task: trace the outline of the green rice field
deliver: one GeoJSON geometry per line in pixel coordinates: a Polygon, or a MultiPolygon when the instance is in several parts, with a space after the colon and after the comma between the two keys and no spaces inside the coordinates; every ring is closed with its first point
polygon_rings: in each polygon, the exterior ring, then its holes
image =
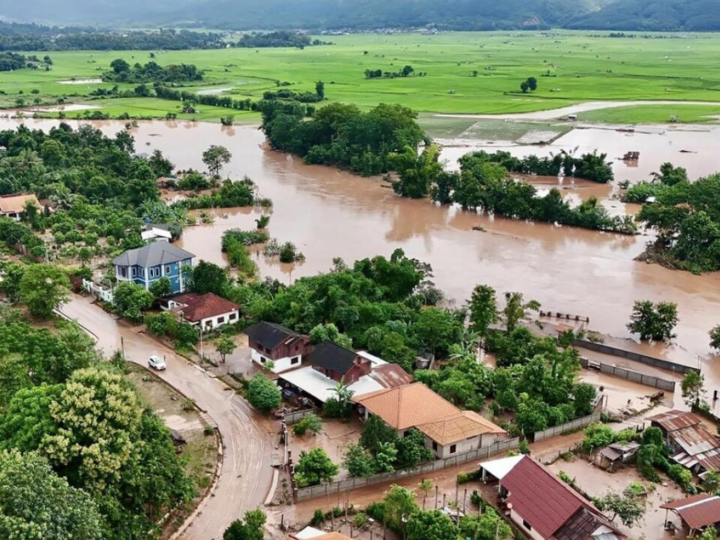
{"type": "MultiPolygon", "coordinates": [[[[491,114],[527,112],[557,108],[588,101],[623,100],[682,100],[720,102],[720,35],[711,34],[675,36],[668,38],[611,38],[565,32],[549,34],[537,33],[446,33],[435,35],[407,34],[360,34],[329,37],[336,45],[291,49],[238,49],[155,52],[158,64],[191,63],[205,70],[205,79],[196,90],[221,90],[238,98],[260,98],[265,90],[277,89],[276,82],[289,82],[288,89],[313,92],[315,81],[323,80],[328,100],[354,103],[366,109],[382,102],[403,104],[422,113],[446,113],[491,114]],[[411,64],[416,76],[369,80],[363,75],[366,69],[396,72],[411,64]],[[538,78],[538,91],[526,94],[519,92],[520,82],[531,76],[538,78]]],[[[51,104],[57,96],[66,96],[67,103],[93,103],[114,116],[126,112],[133,116],[163,116],[167,111],[177,112],[179,104],[151,99],[88,100],[87,94],[95,88],[113,86],[106,83],[61,84],[64,79],[99,79],[114,58],[144,63],[150,60],[150,51],[79,51],[50,53],[54,64],[51,71],[27,70],[0,73],[0,106],[12,107],[18,96],[51,104]]],[[[680,105],[665,107],[644,105],[587,112],[579,116],[581,120],[604,122],[663,122],[676,115],[682,122],[711,121],[709,116],[720,114],[720,106],[680,105]]],[[[197,119],[216,120],[228,111],[207,106],[197,119]]],[[[243,113],[233,113],[241,120],[243,113]]]]}

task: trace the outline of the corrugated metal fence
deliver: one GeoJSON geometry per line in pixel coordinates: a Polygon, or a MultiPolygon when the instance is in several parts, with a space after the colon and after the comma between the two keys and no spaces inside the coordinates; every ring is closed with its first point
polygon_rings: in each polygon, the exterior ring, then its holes
{"type": "Polygon", "coordinates": [[[303,418],[309,414],[318,412],[316,408],[310,408],[312,409],[307,409],[290,412],[284,414],[283,419],[286,425],[290,425],[299,422],[303,418]]]}
{"type": "Polygon", "coordinates": [[[546,438],[572,431],[588,426],[592,423],[600,421],[601,417],[601,413],[597,412],[590,415],[576,419],[570,422],[549,428],[543,431],[535,432],[533,435],[532,439],[535,443],[546,438]]]}
{"type": "Polygon", "coordinates": [[[519,438],[508,439],[489,446],[455,456],[430,462],[413,469],[409,469],[375,475],[367,478],[349,478],[345,480],[304,488],[297,489],[295,492],[296,502],[328,495],[340,493],[362,487],[404,478],[425,473],[430,473],[452,467],[469,461],[486,459],[490,456],[519,448],[519,438]]]}
{"type": "Polygon", "coordinates": [[[666,391],[674,392],[675,388],[675,381],[667,380],[652,376],[642,374],[631,370],[591,360],[582,357],[580,361],[583,368],[595,367],[599,369],[601,373],[604,373],[634,382],[666,391]]]}

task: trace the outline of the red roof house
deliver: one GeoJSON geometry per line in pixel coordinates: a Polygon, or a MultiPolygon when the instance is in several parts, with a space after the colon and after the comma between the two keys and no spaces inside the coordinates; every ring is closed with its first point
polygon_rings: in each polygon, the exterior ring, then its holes
{"type": "MultiPolygon", "coordinates": [[[[533,539],[542,540],[625,540],[626,536],[614,527],[594,506],[543,466],[528,456],[524,456],[520,459],[512,462],[508,471],[504,466],[499,483],[500,493],[508,513],[513,522],[533,539]]],[[[480,465],[490,471],[495,469],[492,461],[480,465]]]]}
{"type": "Polygon", "coordinates": [[[228,300],[211,293],[200,295],[190,293],[172,298],[169,303],[173,312],[178,313],[183,320],[191,324],[200,326],[203,330],[211,330],[227,324],[233,324],[239,322],[240,306],[228,300]]]}

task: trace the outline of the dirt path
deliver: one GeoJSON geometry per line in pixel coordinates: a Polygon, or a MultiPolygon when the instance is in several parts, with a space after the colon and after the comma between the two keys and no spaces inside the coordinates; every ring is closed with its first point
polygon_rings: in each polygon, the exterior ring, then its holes
{"type": "Polygon", "coordinates": [[[98,346],[108,354],[124,346],[126,359],[144,365],[151,354],[165,355],[168,369],[159,373],[160,377],[197,403],[217,426],[223,440],[224,452],[219,480],[212,494],[187,528],[177,538],[184,540],[221,540],[224,529],[235,519],[242,517],[245,511],[261,506],[270,488],[272,477],[271,458],[275,448],[276,423],[259,416],[250,406],[223,383],[184,359],[175,355],[172,350],[138,332],[132,327],[117,321],[88,298],[73,296],[71,301],[62,307],[62,313],[80,324],[98,340],[98,346]]]}

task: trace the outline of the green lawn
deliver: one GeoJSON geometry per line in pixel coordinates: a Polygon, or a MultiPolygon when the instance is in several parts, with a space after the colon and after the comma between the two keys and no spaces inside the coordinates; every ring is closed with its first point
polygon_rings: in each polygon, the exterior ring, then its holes
{"type": "MultiPolygon", "coordinates": [[[[508,113],[550,109],[590,100],[681,100],[720,101],[720,34],[690,35],[675,39],[616,39],[593,37],[588,33],[563,32],[547,36],[535,33],[445,33],[434,36],[414,34],[387,35],[365,34],[331,37],[337,45],[294,49],[233,49],[198,51],[156,51],[156,60],[162,64],[185,62],[195,64],[206,71],[206,80],[195,88],[231,88],[230,93],[238,97],[260,98],[265,90],[276,88],[275,81],[289,82],[292,90],[313,90],[315,81],[324,80],[329,100],[354,103],[365,108],[384,102],[401,103],[422,112],[473,113],[508,113]],[[407,63],[428,76],[370,80],[364,78],[364,70],[400,71],[407,63]],[[539,89],[533,94],[519,93],[520,81],[534,75],[539,81],[539,89]]],[[[138,51],[112,52],[76,51],[51,53],[54,64],[51,72],[26,70],[0,74],[0,90],[14,98],[21,89],[26,97],[35,88],[43,95],[68,95],[70,101],[78,101],[94,88],[113,86],[105,83],[72,85],[58,84],[63,79],[100,77],[113,59],[121,57],[130,62],[148,62],[150,52],[138,51]]],[[[665,108],[636,113],[635,108],[586,114],[588,119],[603,120],[627,113],[631,117],[666,119],[665,108]]],[[[678,115],[683,118],[702,117],[699,110],[678,115]]],[[[128,104],[110,106],[113,113],[128,104]]],[[[137,109],[156,109],[139,104],[137,109]]],[[[166,105],[157,105],[157,110],[167,110],[166,105]]]]}
{"type": "Polygon", "coordinates": [[[633,124],[648,123],[664,123],[669,121],[672,117],[676,117],[679,123],[696,123],[717,122],[720,115],[720,106],[692,105],[676,105],[668,106],[640,105],[642,106],[622,107],[585,112],[578,115],[579,120],[590,122],[615,123],[629,123],[633,124]]]}

